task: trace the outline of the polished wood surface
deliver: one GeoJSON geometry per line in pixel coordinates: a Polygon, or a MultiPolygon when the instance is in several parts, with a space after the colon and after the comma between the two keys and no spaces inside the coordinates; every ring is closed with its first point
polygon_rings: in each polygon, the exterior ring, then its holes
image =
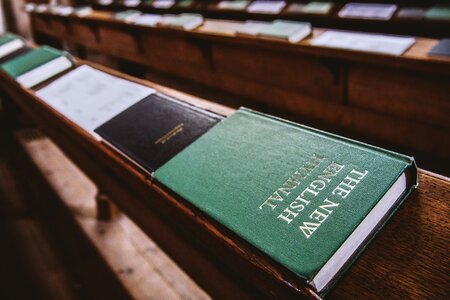
{"type": "Polygon", "coordinates": [[[50,14],[32,14],[33,27],[37,40],[44,42],[46,37],[66,42],[74,49],[92,50],[137,64],[153,72],[169,76],[179,81],[188,82],[226,94],[237,100],[232,105],[244,105],[299,121],[353,137],[415,155],[438,166],[438,160],[444,160],[446,165],[450,165],[450,140],[448,116],[450,112],[448,97],[450,93],[450,58],[431,57],[426,54],[438,41],[433,39],[421,38],[403,55],[398,57],[345,50],[323,48],[310,45],[311,38],[320,35],[325,29],[315,29],[311,37],[296,44],[246,37],[235,36],[233,32],[240,23],[235,21],[206,20],[205,24],[192,32],[163,28],[151,28],[128,24],[115,20],[110,12],[98,11],[84,18],[54,16],[50,14]]]}
{"type": "MultiPolygon", "coordinates": [[[[0,74],[0,86],[9,98],[31,117],[96,184],[102,192],[109,196],[122,211],[126,214],[188,273],[214,298],[255,298],[264,297],[292,298],[296,297],[317,298],[313,291],[305,287],[301,280],[222,226],[201,213],[184,200],[172,195],[162,187],[154,185],[151,179],[131,164],[126,159],[93,138],[36,97],[32,90],[24,89],[4,74],[0,74]]],[[[420,187],[406,201],[330,294],[331,298],[347,298],[351,296],[371,298],[379,298],[384,295],[390,298],[445,298],[449,293],[447,268],[449,233],[448,219],[449,211],[447,203],[450,192],[450,180],[420,170],[420,187]]],[[[133,78],[107,68],[93,65],[101,70],[144,84],[181,99],[226,114],[233,113],[232,109],[174,91],[146,81],[133,78]]]]}

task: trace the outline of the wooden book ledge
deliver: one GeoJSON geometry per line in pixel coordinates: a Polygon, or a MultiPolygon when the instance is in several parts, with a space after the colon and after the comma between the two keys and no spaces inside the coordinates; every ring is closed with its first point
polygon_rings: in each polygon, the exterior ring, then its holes
{"type": "MultiPolygon", "coordinates": [[[[152,183],[147,176],[117,153],[93,138],[36,97],[33,90],[23,88],[10,78],[2,73],[0,77],[0,85],[6,99],[16,104],[40,126],[44,131],[95,183],[101,193],[109,196],[114,203],[166,252],[186,272],[214,298],[248,298],[263,297],[292,298],[297,297],[318,298],[313,292],[308,290],[300,293],[302,283],[288,271],[218,224],[198,211],[183,199],[169,195],[164,189],[152,183]]],[[[368,298],[445,298],[449,293],[448,284],[449,278],[446,263],[448,255],[448,200],[450,193],[450,181],[446,178],[420,170],[420,188],[412,194],[330,294],[330,298],[344,298],[364,296],[368,298]]],[[[106,72],[153,88],[191,103],[226,115],[232,113],[232,109],[175,91],[144,80],[140,80],[88,62],[80,61],[106,72]]]]}

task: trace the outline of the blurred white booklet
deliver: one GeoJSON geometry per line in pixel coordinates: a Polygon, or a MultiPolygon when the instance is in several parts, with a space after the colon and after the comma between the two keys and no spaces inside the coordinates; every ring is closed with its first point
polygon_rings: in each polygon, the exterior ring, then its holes
{"type": "Polygon", "coordinates": [[[401,55],[415,43],[416,39],[411,37],[391,36],[378,34],[360,33],[340,31],[329,30],[319,36],[311,41],[311,45],[325,47],[345,49],[360,51],[393,55],[397,56],[401,55]]]}
{"type": "Polygon", "coordinates": [[[342,18],[353,18],[368,19],[389,20],[393,15],[397,9],[397,5],[393,4],[364,3],[348,3],[339,11],[338,15],[342,18]]]}
{"type": "Polygon", "coordinates": [[[254,1],[248,6],[247,11],[253,13],[259,13],[276,14],[280,13],[282,9],[286,6],[286,2],[284,1],[267,1],[257,0],[255,1],[254,1]]]}
{"type": "Polygon", "coordinates": [[[36,92],[37,96],[56,110],[98,139],[101,138],[93,131],[98,127],[124,110],[156,91],[153,89],[103,72],[86,65],[83,65],[72,71],[36,92]]]}

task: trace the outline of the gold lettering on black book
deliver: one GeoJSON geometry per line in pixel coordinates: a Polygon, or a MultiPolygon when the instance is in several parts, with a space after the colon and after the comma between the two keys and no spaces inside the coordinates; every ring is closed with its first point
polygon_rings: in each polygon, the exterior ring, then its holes
{"type": "Polygon", "coordinates": [[[172,138],[183,131],[184,129],[184,123],[181,123],[161,137],[157,140],[156,140],[154,144],[163,144],[165,143],[172,138]]]}

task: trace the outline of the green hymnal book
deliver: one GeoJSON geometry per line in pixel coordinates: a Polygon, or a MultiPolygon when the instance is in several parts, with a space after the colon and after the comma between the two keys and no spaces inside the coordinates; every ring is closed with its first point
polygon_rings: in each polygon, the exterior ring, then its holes
{"type": "Polygon", "coordinates": [[[137,10],[130,10],[132,9],[124,11],[123,11],[115,13],[115,15],[114,15],[117,20],[127,21],[131,21],[142,14],[143,13],[137,10]]]}
{"type": "Polygon", "coordinates": [[[303,6],[302,11],[303,13],[314,14],[328,14],[329,12],[332,8],[334,4],[331,2],[329,2],[313,1],[303,6]]]}
{"type": "Polygon", "coordinates": [[[264,28],[259,32],[259,36],[265,38],[281,40],[285,40],[290,42],[295,43],[300,41],[310,34],[312,30],[310,23],[302,22],[291,21],[281,20],[276,20],[269,26],[264,28]]]}
{"type": "Polygon", "coordinates": [[[156,180],[247,241],[293,272],[322,295],[331,286],[416,185],[416,169],[413,158],[392,152],[249,110],[244,108],[222,121],[156,171],[155,176],[156,180]]]}
{"type": "Polygon", "coordinates": [[[194,0],[181,0],[177,2],[176,5],[178,7],[186,8],[192,6],[194,4],[194,0]]]}
{"type": "Polygon", "coordinates": [[[426,18],[436,20],[450,20],[450,4],[439,4],[434,6],[427,11],[425,15],[426,18]]]}
{"type": "Polygon", "coordinates": [[[66,53],[47,46],[43,46],[32,50],[20,56],[1,65],[1,69],[19,82],[23,86],[29,88],[34,86],[72,67],[73,63],[71,57],[66,53]]]}
{"type": "Polygon", "coordinates": [[[0,37],[0,58],[2,58],[26,46],[24,40],[20,37],[13,34],[12,34],[7,33],[1,36],[0,37]]]}
{"type": "Polygon", "coordinates": [[[192,30],[198,27],[203,24],[204,20],[202,15],[198,14],[193,14],[186,13],[170,17],[165,20],[161,25],[184,30],[192,30]]]}
{"type": "Polygon", "coordinates": [[[230,10],[244,10],[248,5],[250,1],[242,0],[234,0],[230,1],[221,1],[217,4],[217,8],[219,9],[230,10]]]}

